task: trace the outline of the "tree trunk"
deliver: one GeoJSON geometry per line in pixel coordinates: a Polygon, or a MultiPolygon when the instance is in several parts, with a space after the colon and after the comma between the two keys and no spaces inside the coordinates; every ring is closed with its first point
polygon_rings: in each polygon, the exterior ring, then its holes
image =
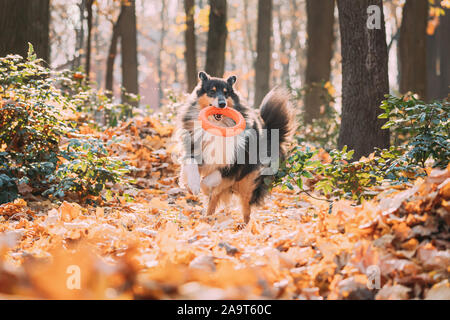
{"type": "Polygon", "coordinates": [[[49,33],[49,23],[50,17],[49,0],[35,0],[31,1],[25,0],[2,0],[0,3],[0,56],[2,57],[8,54],[18,54],[26,58],[28,50],[28,41],[32,44],[38,57],[49,63],[50,56],[49,33]]]}
{"type": "Polygon", "coordinates": [[[385,122],[377,118],[381,111],[379,107],[385,94],[389,93],[388,70],[388,61],[385,29],[382,0],[338,0],[339,18],[341,37],[342,69],[342,119],[338,141],[339,149],[346,145],[355,151],[354,158],[358,159],[362,156],[366,156],[373,152],[374,147],[385,148],[389,146],[389,131],[380,129],[385,122]],[[368,29],[367,25],[368,17],[367,9],[371,5],[376,5],[380,10],[380,29],[368,29]]]}
{"type": "Polygon", "coordinates": [[[162,6],[160,14],[161,28],[160,33],[159,46],[159,50],[157,58],[157,62],[158,84],[158,107],[162,107],[163,93],[163,68],[162,64],[163,56],[162,58],[164,47],[164,41],[166,34],[166,23],[165,25],[166,16],[165,11],[166,13],[166,0],[162,0],[162,6]]]}
{"type": "MultiPolygon", "coordinates": [[[[245,27],[242,28],[242,32],[245,32],[244,41],[244,47],[247,66],[247,72],[249,72],[253,69],[255,61],[254,60],[254,47],[252,39],[251,24],[249,23],[248,6],[248,0],[243,0],[244,9],[244,13],[243,11],[245,27]]],[[[253,86],[253,82],[251,81],[251,77],[248,77],[246,87],[247,85],[247,98],[249,102],[250,97],[254,95],[252,93],[253,86]]]]}
{"type": "Polygon", "coordinates": [[[297,68],[296,73],[302,85],[304,82],[304,74],[303,70],[305,70],[302,65],[303,64],[300,58],[304,55],[304,51],[301,46],[298,35],[300,28],[300,24],[299,20],[297,16],[297,12],[299,11],[299,6],[298,8],[297,0],[291,0],[290,2],[291,16],[290,20],[291,20],[292,29],[291,30],[290,41],[292,48],[295,52],[297,60],[297,68]]]}
{"type": "Polygon", "coordinates": [[[255,63],[255,92],[254,105],[258,107],[269,90],[271,55],[271,46],[272,24],[272,0],[258,0],[258,12],[257,35],[257,57],[255,63]]]}
{"type": "Polygon", "coordinates": [[[102,52],[102,44],[100,41],[101,37],[99,35],[99,17],[98,10],[96,15],[95,15],[93,31],[94,30],[93,40],[94,40],[95,55],[94,60],[96,79],[97,84],[100,88],[102,86],[103,74],[103,69],[100,65],[101,58],[99,58],[99,53],[102,52]]]}
{"type": "Polygon", "coordinates": [[[277,3],[276,8],[278,27],[280,42],[280,61],[282,66],[281,81],[280,81],[282,85],[287,85],[289,78],[290,56],[290,50],[287,49],[287,36],[283,32],[283,26],[282,21],[283,23],[282,5],[281,1],[277,3]]]}
{"type": "Polygon", "coordinates": [[[84,17],[86,5],[86,0],[82,0],[76,5],[78,6],[79,14],[79,28],[76,28],[75,32],[76,36],[75,47],[75,56],[71,65],[72,70],[77,70],[81,65],[81,60],[83,55],[82,52],[85,44],[84,25],[84,21],[85,17],[84,17]]]}
{"type": "Polygon", "coordinates": [[[419,94],[422,99],[426,99],[426,34],[428,15],[428,0],[407,0],[404,6],[402,22],[400,30],[399,47],[400,92],[404,94],[410,91],[419,94]]]}
{"type": "Polygon", "coordinates": [[[450,10],[445,10],[446,15],[438,17],[440,20],[439,25],[436,29],[434,34],[427,37],[427,71],[428,87],[427,94],[429,100],[439,99],[443,99],[447,97],[450,91],[450,62],[448,57],[450,50],[450,24],[450,10]]]}
{"type": "Polygon", "coordinates": [[[91,51],[92,37],[93,15],[93,6],[94,0],[88,0],[86,10],[87,8],[87,24],[88,28],[87,33],[88,31],[87,37],[86,54],[85,69],[86,75],[86,79],[88,82],[90,78],[91,64],[91,51]]]}
{"type": "MultiPolygon", "coordinates": [[[[123,17],[120,25],[121,41],[122,71],[122,85],[127,93],[138,94],[138,72],[137,49],[137,36],[136,23],[135,0],[128,0],[128,4],[122,4],[123,17]]],[[[122,96],[122,101],[130,104],[137,107],[138,101],[129,101],[126,97],[122,96]]]]}
{"type": "Polygon", "coordinates": [[[195,0],[184,0],[184,5],[186,17],[185,45],[186,47],[185,57],[186,65],[186,71],[188,86],[188,91],[190,92],[194,89],[196,85],[198,80],[197,69],[196,44],[195,27],[194,13],[195,7],[195,0]]]}
{"type": "Polygon", "coordinates": [[[108,52],[106,71],[105,82],[105,89],[109,97],[113,97],[113,80],[114,66],[115,60],[117,53],[117,47],[120,36],[121,24],[123,18],[124,12],[122,9],[117,20],[113,26],[111,40],[108,52]]]}
{"type": "Polygon", "coordinates": [[[326,95],[325,89],[322,84],[330,80],[331,62],[333,51],[333,42],[334,38],[333,34],[334,18],[334,0],[306,0],[307,16],[307,33],[308,37],[307,44],[307,64],[305,76],[306,86],[304,119],[306,123],[311,123],[313,119],[321,117],[320,108],[324,104],[326,95]]]}
{"type": "Polygon", "coordinates": [[[226,0],[210,0],[209,28],[208,33],[207,49],[205,71],[212,76],[221,77],[223,76],[225,64],[225,57],[227,33],[227,28],[226,24],[227,20],[227,4],[226,0]]]}

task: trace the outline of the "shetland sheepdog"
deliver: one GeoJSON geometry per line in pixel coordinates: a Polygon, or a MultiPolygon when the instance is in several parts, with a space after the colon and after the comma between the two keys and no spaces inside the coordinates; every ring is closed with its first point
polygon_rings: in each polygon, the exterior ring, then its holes
{"type": "MultiPolygon", "coordinates": [[[[234,88],[237,77],[233,75],[226,79],[212,77],[204,72],[200,72],[198,84],[184,105],[180,109],[177,125],[179,141],[183,153],[180,177],[180,185],[187,188],[194,195],[201,191],[210,197],[206,215],[213,215],[219,203],[228,203],[233,195],[237,195],[241,204],[244,222],[249,223],[252,205],[261,205],[280,162],[284,158],[286,145],[289,141],[295,128],[295,116],[290,105],[288,93],[281,89],[274,89],[267,94],[261,104],[259,110],[245,106],[239,94],[234,88]],[[200,110],[210,106],[221,108],[232,108],[241,113],[246,122],[246,128],[241,134],[231,137],[218,136],[203,130],[198,118],[200,110]]],[[[232,119],[221,115],[212,115],[207,119],[220,127],[232,127],[236,124],[232,119]]]]}

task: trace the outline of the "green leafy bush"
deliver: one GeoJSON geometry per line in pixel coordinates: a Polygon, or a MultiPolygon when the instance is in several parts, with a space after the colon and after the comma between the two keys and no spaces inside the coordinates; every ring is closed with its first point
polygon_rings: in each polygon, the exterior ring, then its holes
{"type": "Polygon", "coordinates": [[[329,152],[330,163],[324,163],[318,159],[318,150],[305,149],[297,145],[292,151],[291,154],[282,165],[276,176],[275,185],[281,185],[290,189],[294,189],[294,184],[298,187],[300,191],[305,191],[303,179],[309,179],[310,189],[320,192],[328,197],[347,198],[360,202],[364,199],[372,198],[376,193],[373,192],[372,188],[388,181],[394,181],[403,182],[408,180],[408,172],[412,172],[413,168],[411,168],[405,163],[399,160],[402,153],[400,149],[393,147],[388,150],[377,150],[367,158],[362,158],[358,161],[351,162],[353,155],[353,151],[348,151],[346,147],[341,150],[333,150],[329,152]]]}
{"type": "Polygon", "coordinates": [[[101,140],[93,139],[86,141],[80,139],[72,139],[65,150],[60,146],[61,138],[77,134],[76,124],[63,118],[62,113],[76,106],[79,98],[78,94],[73,96],[60,89],[59,83],[66,81],[66,75],[52,72],[41,65],[41,60],[36,57],[30,44],[29,57],[25,59],[17,55],[11,55],[0,59],[0,202],[8,202],[17,197],[20,190],[16,187],[25,184],[36,195],[63,197],[67,191],[76,191],[80,196],[97,195],[105,186],[105,182],[118,182],[126,166],[123,162],[110,158],[101,140]]]}
{"type": "Polygon", "coordinates": [[[74,71],[66,70],[61,73],[60,80],[58,84],[62,92],[65,96],[69,96],[77,112],[81,112],[86,116],[90,117],[92,124],[96,125],[101,124],[108,127],[115,127],[119,121],[127,119],[133,116],[133,103],[139,102],[140,96],[128,93],[122,87],[122,94],[125,102],[119,103],[115,103],[109,92],[99,91],[90,82],[86,81],[86,77],[84,73],[80,71],[74,71]]]}
{"type": "Polygon", "coordinates": [[[385,112],[378,117],[389,120],[382,128],[390,128],[396,137],[394,143],[405,142],[407,150],[403,158],[406,162],[420,165],[425,168],[425,162],[429,159],[435,160],[433,166],[442,167],[446,167],[450,160],[450,103],[447,101],[437,101],[427,104],[420,100],[415,99],[413,96],[398,98],[393,96],[387,96],[387,100],[383,101],[381,108],[385,112]]]}
{"type": "Polygon", "coordinates": [[[390,118],[382,128],[392,128],[395,145],[388,150],[377,149],[368,157],[352,162],[353,151],[347,151],[346,147],[342,150],[330,150],[329,155],[330,160],[327,164],[317,160],[318,150],[314,151],[297,146],[292,150],[290,155],[282,165],[275,180],[275,185],[281,185],[288,188],[293,189],[295,184],[301,191],[306,191],[303,180],[308,179],[310,188],[320,192],[328,197],[349,198],[360,202],[375,195],[373,188],[386,182],[391,184],[402,183],[425,174],[426,162],[432,158],[434,166],[445,167],[449,164],[450,156],[450,133],[449,129],[450,115],[450,105],[448,101],[437,101],[427,104],[412,97],[399,98],[387,95],[387,100],[382,103],[381,107],[384,111],[380,118],[390,118]]]}
{"type": "Polygon", "coordinates": [[[58,197],[62,197],[68,192],[74,192],[83,196],[89,195],[98,196],[105,187],[108,182],[113,183],[120,181],[122,175],[128,172],[128,167],[121,161],[113,158],[109,156],[104,144],[97,139],[89,138],[72,138],[61,151],[61,156],[65,159],[57,168],[55,175],[58,179],[58,183],[50,187],[44,194],[52,194],[58,197]]]}

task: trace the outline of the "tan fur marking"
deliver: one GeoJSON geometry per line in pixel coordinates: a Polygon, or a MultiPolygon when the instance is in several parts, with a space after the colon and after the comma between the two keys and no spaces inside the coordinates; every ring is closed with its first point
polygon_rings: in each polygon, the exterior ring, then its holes
{"type": "Polygon", "coordinates": [[[227,98],[227,107],[232,108],[234,107],[234,104],[232,98],[227,98]]]}
{"type": "Polygon", "coordinates": [[[211,103],[211,99],[205,94],[198,98],[198,103],[201,109],[208,107],[211,103]]]}

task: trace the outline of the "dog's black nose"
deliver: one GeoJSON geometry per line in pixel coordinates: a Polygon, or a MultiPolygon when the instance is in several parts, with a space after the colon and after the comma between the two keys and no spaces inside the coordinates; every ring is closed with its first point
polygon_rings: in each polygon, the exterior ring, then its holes
{"type": "Polygon", "coordinates": [[[219,101],[219,107],[221,108],[225,108],[226,106],[226,102],[224,101],[219,101]]]}

